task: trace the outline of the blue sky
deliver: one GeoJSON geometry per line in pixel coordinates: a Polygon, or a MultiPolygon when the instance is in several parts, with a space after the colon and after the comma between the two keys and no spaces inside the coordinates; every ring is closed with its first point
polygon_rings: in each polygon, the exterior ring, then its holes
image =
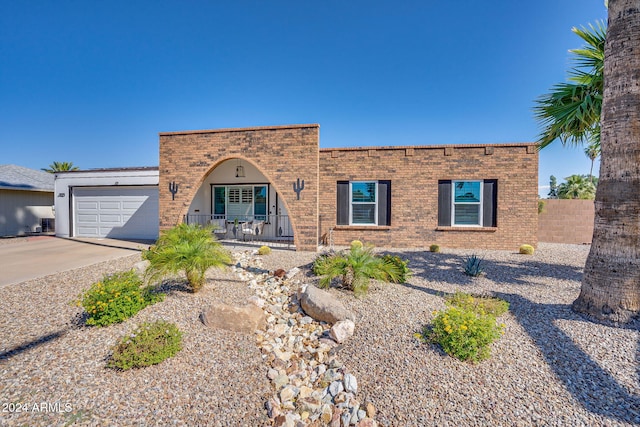
{"type": "MultiPolygon", "coordinates": [[[[226,2],[218,1],[20,1],[0,0],[0,162],[40,169],[55,161],[70,161],[82,168],[158,165],[158,132],[304,123],[320,123],[320,147],[521,142],[535,141],[540,129],[532,114],[533,101],[557,82],[564,81],[570,64],[568,50],[582,45],[570,28],[607,18],[603,0],[475,1],[351,1],[347,2],[253,1],[226,2]]],[[[560,179],[575,173],[589,173],[590,162],[581,148],[562,147],[559,142],[540,153],[539,185],[547,185],[551,173],[560,179]]]]}

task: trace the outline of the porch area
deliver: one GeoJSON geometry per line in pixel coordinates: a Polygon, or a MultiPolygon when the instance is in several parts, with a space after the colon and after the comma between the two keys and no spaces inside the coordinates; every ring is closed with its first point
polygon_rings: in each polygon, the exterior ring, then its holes
{"type": "Polygon", "coordinates": [[[188,224],[198,224],[202,226],[212,226],[216,238],[223,243],[238,245],[256,246],[267,245],[273,247],[283,247],[295,249],[293,231],[288,215],[231,215],[209,214],[186,214],[182,221],[188,224]]]}

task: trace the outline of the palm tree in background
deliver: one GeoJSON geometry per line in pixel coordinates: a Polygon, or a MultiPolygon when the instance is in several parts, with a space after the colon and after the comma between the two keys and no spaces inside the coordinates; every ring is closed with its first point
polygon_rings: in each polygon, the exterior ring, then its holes
{"type": "Polygon", "coordinates": [[[53,163],[49,165],[49,168],[44,168],[40,169],[42,170],[49,173],[53,173],[65,171],[74,171],[79,170],[79,167],[75,166],[74,166],[72,162],[60,162],[54,161],[53,163]]]}
{"type": "Polygon", "coordinates": [[[595,198],[596,188],[592,180],[586,175],[572,175],[564,179],[566,180],[558,186],[557,191],[558,198],[563,199],[581,199],[592,200],[595,198]]]}
{"type": "Polygon", "coordinates": [[[640,32],[640,0],[609,0],[608,23],[603,74],[604,84],[601,124],[602,128],[600,177],[595,202],[595,216],[593,240],[583,275],[580,295],[573,303],[574,310],[601,321],[618,323],[628,323],[640,316],[640,206],[640,125],[640,32]]]}
{"type": "Polygon", "coordinates": [[[597,144],[595,142],[588,145],[584,150],[585,154],[591,161],[591,165],[589,175],[590,179],[593,184],[594,180],[593,173],[593,168],[595,160],[600,156],[601,149],[599,140],[597,144]]]}
{"type": "Polygon", "coordinates": [[[600,146],[600,119],[602,104],[603,85],[604,51],[606,32],[606,26],[598,20],[595,25],[589,24],[588,28],[583,27],[579,29],[575,27],[571,30],[586,43],[582,48],[569,50],[573,55],[572,60],[576,66],[569,71],[568,82],[560,83],[553,86],[550,93],[543,95],[537,99],[534,109],[535,118],[542,124],[543,128],[538,140],[539,148],[545,148],[558,138],[562,144],[581,145],[586,144],[600,146]]]}

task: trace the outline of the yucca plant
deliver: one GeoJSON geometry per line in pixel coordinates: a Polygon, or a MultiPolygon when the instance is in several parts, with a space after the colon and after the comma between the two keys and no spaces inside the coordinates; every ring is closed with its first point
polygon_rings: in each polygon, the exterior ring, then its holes
{"type": "Polygon", "coordinates": [[[205,273],[210,267],[221,268],[232,263],[231,255],[215,238],[210,227],[202,227],[198,225],[188,225],[183,223],[162,233],[156,243],[147,250],[143,251],[142,257],[150,262],[145,272],[145,279],[151,282],[158,281],[166,277],[175,275],[179,273],[184,273],[192,291],[196,292],[202,288],[205,282],[205,273]]]}
{"type": "Polygon", "coordinates": [[[318,285],[322,288],[329,287],[333,279],[341,278],[341,283],[344,288],[352,290],[357,297],[366,293],[371,279],[395,282],[398,283],[403,273],[396,264],[375,255],[372,246],[366,246],[352,245],[349,250],[318,258],[314,264],[313,271],[321,277],[318,285]]]}

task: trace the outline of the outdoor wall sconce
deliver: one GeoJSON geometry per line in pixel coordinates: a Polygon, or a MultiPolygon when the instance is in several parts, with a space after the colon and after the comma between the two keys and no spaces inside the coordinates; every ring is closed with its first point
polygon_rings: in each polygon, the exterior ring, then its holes
{"type": "Polygon", "coordinates": [[[173,182],[169,183],[169,189],[172,195],[172,200],[175,200],[175,195],[178,191],[178,189],[179,185],[174,182],[176,181],[171,181],[173,182]]]}
{"type": "Polygon", "coordinates": [[[239,159],[236,168],[236,178],[241,178],[245,177],[244,167],[241,165],[241,161],[239,159]]]}

